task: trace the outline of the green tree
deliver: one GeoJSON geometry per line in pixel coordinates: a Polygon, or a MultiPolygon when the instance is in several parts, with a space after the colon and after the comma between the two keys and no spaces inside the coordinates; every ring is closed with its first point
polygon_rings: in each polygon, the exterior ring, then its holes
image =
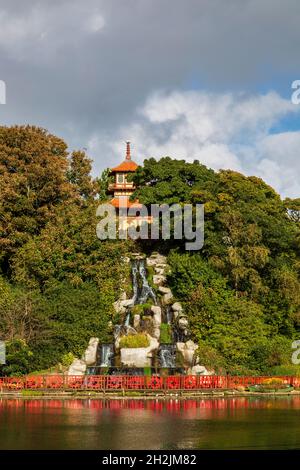
{"type": "Polygon", "coordinates": [[[73,190],[66,177],[66,171],[68,166],[67,147],[64,141],[50,134],[46,130],[32,126],[16,126],[12,127],[0,127],[0,241],[1,253],[0,260],[5,270],[11,254],[41,230],[53,216],[56,206],[69,198],[72,194],[73,190]]]}
{"type": "Polygon", "coordinates": [[[87,199],[95,197],[97,187],[96,183],[92,178],[91,174],[92,166],[92,160],[88,158],[84,151],[74,151],[71,156],[70,168],[67,174],[69,180],[83,199],[87,199]]]}

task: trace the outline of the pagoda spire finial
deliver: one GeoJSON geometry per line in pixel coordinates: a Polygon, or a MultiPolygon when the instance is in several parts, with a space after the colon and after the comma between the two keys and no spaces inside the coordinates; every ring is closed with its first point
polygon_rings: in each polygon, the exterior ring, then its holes
{"type": "Polygon", "coordinates": [[[131,154],[130,145],[130,141],[127,141],[126,144],[126,160],[131,160],[131,154]]]}

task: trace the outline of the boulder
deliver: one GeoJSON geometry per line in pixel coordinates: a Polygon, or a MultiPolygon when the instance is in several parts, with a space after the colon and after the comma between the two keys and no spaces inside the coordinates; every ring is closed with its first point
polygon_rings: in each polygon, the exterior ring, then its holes
{"type": "Polygon", "coordinates": [[[147,258],[146,263],[147,266],[156,266],[157,263],[155,259],[153,258],[147,258]]]}
{"type": "Polygon", "coordinates": [[[188,319],[185,317],[179,317],[178,322],[177,320],[178,327],[182,330],[186,330],[188,328],[189,324],[188,319]]]}
{"type": "Polygon", "coordinates": [[[165,266],[166,264],[167,259],[165,256],[158,254],[153,253],[151,256],[146,259],[146,264],[149,266],[165,266]]]}
{"type": "Polygon", "coordinates": [[[137,253],[131,253],[131,258],[136,260],[140,260],[145,259],[145,255],[141,253],[135,252],[137,253]]]}
{"type": "Polygon", "coordinates": [[[140,316],[139,314],[135,314],[133,318],[133,325],[136,330],[140,325],[140,316]]]}
{"type": "Polygon", "coordinates": [[[151,365],[153,354],[158,348],[159,344],[157,339],[149,335],[148,336],[150,341],[150,345],[145,348],[121,348],[120,352],[122,365],[130,367],[150,367],[151,365]]]}
{"type": "Polygon", "coordinates": [[[160,327],[158,326],[154,326],[152,333],[152,336],[159,341],[160,337],[160,327]]]}
{"type": "Polygon", "coordinates": [[[191,340],[190,340],[186,342],[180,342],[176,343],[177,350],[182,354],[184,362],[184,365],[189,367],[193,367],[195,362],[195,352],[199,346],[196,344],[191,340]]]}
{"type": "Polygon", "coordinates": [[[161,310],[159,311],[155,313],[154,312],[153,319],[152,318],[154,327],[160,327],[162,321],[162,317],[161,310]]]}
{"type": "Polygon", "coordinates": [[[188,374],[191,375],[213,375],[214,373],[214,371],[208,371],[205,366],[197,365],[194,366],[188,369],[188,374]]]}
{"type": "Polygon", "coordinates": [[[166,294],[171,293],[171,289],[169,287],[159,286],[158,291],[163,294],[166,294]]]}
{"type": "Polygon", "coordinates": [[[150,308],[151,311],[154,315],[157,314],[161,315],[161,307],[157,306],[153,306],[155,305],[151,306],[151,310],[150,308]]]}
{"type": "Polygon", "coordinates": [[[125,291],[123,291],[120,296],[119,300],[123,301],[127,299],[127,295],[125,291]]]}
{"type": "Polygon", "coordinates": [[[155,273],[159,275],[164,275],[165,270],[164,269],[155,267],[155,273]]]}
{"type": "Polygon", "coordinates": [[[183,309],[180,303],[178,302],[174,302],[176,303],[173,303],[171,307],[174,312],[181,312],[183,309]]]}
{"type": "Polygon", "coordinates": [[[162,298],[162,304],[165,305],[169,304],[172,300],[173,299],[173,295],[172,292],[171,292],[164,294],[162,298]]]}
{"type": "Polygon", "coordinates": [[[81,375],[79,376],[85,375],[86,370],[87,366],[85,362],[83,360],[79,359],[74,359],[73,363],[71,365],[68,370],[68,375],[81,375]]]}
{"type": "Polygon", "coordinates": [[[99,338],[95,338],[93,337],[91,338],[90,338],[88,346],[83,355],[82,358],[86,365],[90,366],[95,364],[97,360],[97,353],[99,341],[99,338]]]}
{"type": "Polygon", "coordinates": [[[127,299],[123,300],[120,300],[120,305],[123,307],[127,308],[133,306],[133,300],[131,299],[127,299]]]}
{"type": "Polygon", "coordinates": [[[122,306],[121,301],[119,300],[115,302],[114,301],[113,305],[115,312],[119,314],[125,314],[126,310],[126,308],[122,306]]]}
{"type": "Polygon", "coordinates": [[[160,285],[166,282],[166,277],[164,275],[158,274],[154,274],[153,277],[153,283],[156,285],[160,285]]]}
{"type": "Polygon", "coordinates": [[[121,314],[125,314],[127,308],[132,306],[133,304],[133,303],[132,299],[126,299],[122,300],[120,299],[115,302],[114,303],[113,305],[116,312],[117,313],[121,314]]]}

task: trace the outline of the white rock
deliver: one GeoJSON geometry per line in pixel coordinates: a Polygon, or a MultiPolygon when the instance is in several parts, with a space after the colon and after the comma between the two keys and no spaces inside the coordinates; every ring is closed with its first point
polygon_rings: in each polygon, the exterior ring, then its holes
{"type": "Polygon", "coordinates": [[[140,325],[140,316],[139,314],[135,314],[133,320],[133,324],[134,328],[138,328],[140,325]]]}
{"type": "Polygon", "coordinates": [[[113,307],[114,305],[114,308],[117,313],[123,314],[125,313],[127,308],[133,306],[133,301],[132,299],[128,299],[122,300],[119,299],[118,301],[114,302],[113,307]]]}
{"type": "Polygon", "coordinates": [[[186,342],[185,343],[181,342],[176,343],[177,350],[182,354],[184,361],[184,365],[189,367],[193,367],[194,366],[194,362],[195,352],[199,346],[192,341],[190,340],[186,342]]]}
{"type": "Polygon", "coordinates": [[[153,276],[153,283],[156,285],[160,285],[166,282],[166,277],[162,275],[156,274],[154,275],[153,276]]]}
{"type": "Polygon", "coordinates": [[[115,312],[120,314],[124,314],[126,312],[126,308],[121,305],[121,301],[119,300],[115,302],[114,301],[113,305],[115,312]]]}
{"type": "Polygon", "coordinates": [[[159,286],[159,289],[158,287],[159,292],[163,294],[167,294],[171,293],[171,289],[169,287],[159,286]]]}
{"type": "Polygon", "coordinates": [[[125,291],[123,291],[120,296],[119,300],[123,301],[127,299],[127,295],[125,291]]]}
{"type": "Polygon", "coordinates": [[[214,375],[214,371],[208,371],[205,366],[197,365],[194,366],[188,369],[188,374],[193,375],[214,375]]]}
{"type": "Polygon", "coordinates": [[[164,269],[155,267],[155,273],[159,275],[164,275],[165,270],[164,269]]]}
{"type": "Polygon", "coordinates": [[[160,314],[161,316],[161,307],[157,306],[153,306],[155,305],[151,306],[151,309],[150,309],[153,314],[160,314]]]}
{"type": "Polygon", "coordinates": [[[146,263],[147,266],[156,266],[156,264],[157,264],[155,259],[151,258],[147,258],[146,263]]]}
{"type": "Polygon", "coordinates": [[[158,340],[152,336],[148,335],[150,341],[150,345],[146,348],[123,348],[120,350],[121,358],[121,364],[130,367],[147,367],[151,366],[151,361],[154,351],[158,349],[159,345],[158,340]]]}
{"type": "Polygon", "coordinates": [[[90,338],[88,346],[83,355],[82,358],[86,365],[92,365],[96,363],[97,357],[97,353],[99,341],[99,338],[92,338],[94,337],[90,338]]]}
{"type": "Polygon", "coordinates": [[[164,267],[166,264],[167,259],[165,256],[157,254],[152,254],[151,256],[147,258],[146,262],[148,266],[155,266],[164,267]]]}
{"type": "Polygon", "coordinates": [[[152,334],[155,339],[159,340],[160,338],[160,327],[156,326],[153,328],[153,332],[152,334]]]}
{"type": "Polygon", "coordinates": [[[125,300],[121,300],[120,303],[121,306],[126,308],[129,307],[133,306],[133,300],[131,299],[127,299],[125,300]]]}
{"type": "Polygon", "coordinates": [[[141,253],[132,253],[131,256],[132,259],[140,260],[145,259],[145,255],[141,253]]]}
{"type": "Polygon", "coordinates": [[[175,302],[171,307],[174,312],[176,311],[177,312],[181,312],[183,310],[182,306],[179,302],[175,302]]]}
{"type": "Polygon", "coordinates": [[[154,327],[160,327],[162,318],[161,312],[158,312],[153,315],[153,323],[154,327]]]}
{"type": "Polygon", "coordinates": [[[85,375],[86,370],[87,366],[85,362],[83,360],[79,359],[74,359],[74,360],[70,367],[69,366],[68,375],[81,375],[79,376],[85,375]]]}
{"type": "Polygon", "coordinates": [[[163,305],[165,305],[169,304],[172,300],[173,299],[173,295],[170,291],[169,293],[167,293],[162,297],[162,301],[163,305]]]}
{"type": "Polygon", "coordinates": [[[186,317],[183,317],[179,318],[178,322],[177,322],[180,329],[183,330],[187,329],[189,325],[188,319],[186,317]]]}

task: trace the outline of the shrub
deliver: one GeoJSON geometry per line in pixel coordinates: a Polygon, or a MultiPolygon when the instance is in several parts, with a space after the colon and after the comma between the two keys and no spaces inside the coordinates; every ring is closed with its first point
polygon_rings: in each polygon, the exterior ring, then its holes
{"type": "Polygon", "coordinates": [[[7,365],[3,366],[3,371],[5,375],[17,376],[27,374],[30,368],[30,363],[33,355],[29,347],[24,340],[18,339],[14,339],[16,340],[6,342],[6,348],[7,356],[6,354],[7,365]]]}
{"type": "Polygon", "coordinates": [[[165,323],[161,323],[160,328],[160,343],[167,344],[172,344],[172,334],[171,327],[169,324],[165,323]]]}
{"type": "Polygon", "coordinates": [[[138,314],[141,315],[151,310],[152,303],[148,302],[147,303],[136,305],[133,306],[131,310],[131,314],[134,315],[138,314]]]}
{"type": "Polygon", "coordinates": [[[132,334],[125,336],[122,337],[119,344],[121,349],[122,348],[139,348],[148,347],[150,344],[149,338],[148,338],[147,334],[143,333],[138,333],[136,334],[132,334]]]}
{"type": "Polygon", "coordinates": [[[300,375],[300,366],[291,364],[292,365],[281,365],[273,367],[270,371],[272,375],[294,376],[299,377],[300,375]]]}
{"type": "Polygon", "coordinates": [[[280,378],[272,377],[269,378],[264,380],[263,380],[262,384],[265,386],[266,385],[282,385],[284,382],[284,380],[280,378]]]}
{"type": "Polygon", "coordinates": [[[61,362],[63,366],[68,367],[71,365],[75,358],[74,354],[72,352],[68,352],[63,355],[61,359],[61,362]]]}
{"type": "Polygon", "coordinates": [[[221,354],[213,347],[204,343],[205,342],[199,342],[198,349],[196,350],[196,354],[199,360],[199,363],[203,365],[209,369],[213,369],[217,372],[223,371],[225,365],[225,361],[221,354]]]}
{"type": "Polygon", "coordinates": [[[279,378],[275,377],[271,377],[262,381],[261,387],[262,391],[276,390],[281,389],[287,388],[290,386],[289,385],[285,383],[284,379],[279,378]]]}

